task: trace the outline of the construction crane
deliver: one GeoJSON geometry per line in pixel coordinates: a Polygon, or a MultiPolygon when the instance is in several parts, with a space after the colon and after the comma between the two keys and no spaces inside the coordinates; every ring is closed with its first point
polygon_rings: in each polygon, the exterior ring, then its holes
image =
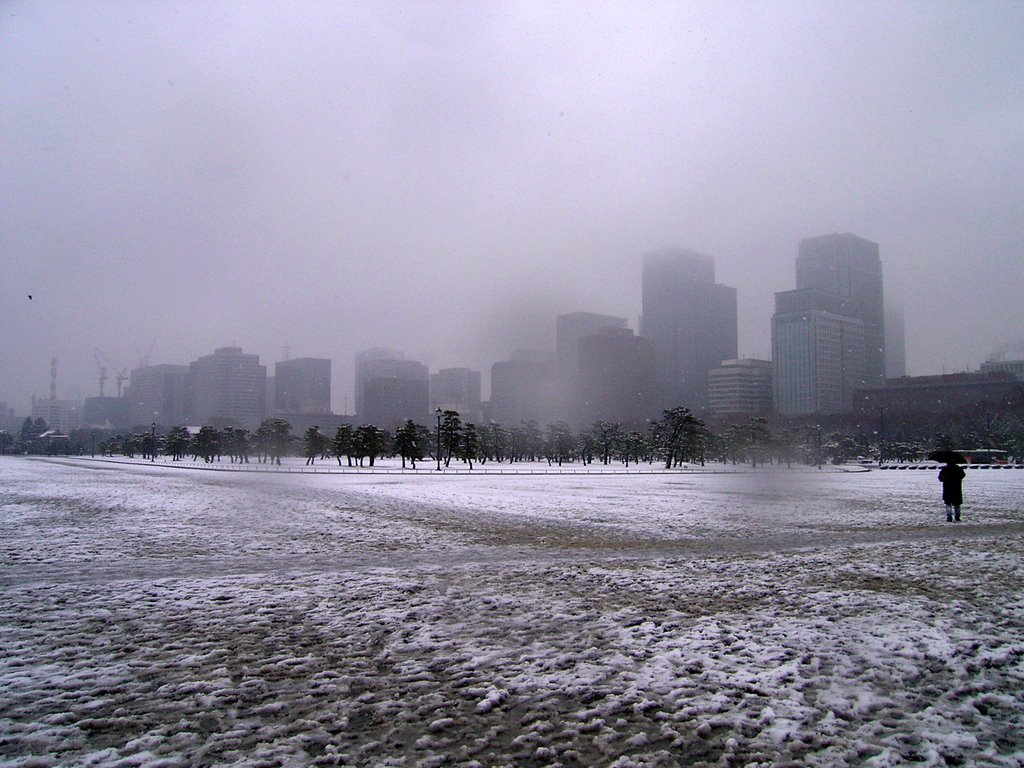
{"type": "Polygon", "coordinates": [[[107,372],[108,370],[101,353],[97,348],[94,352],[94,359],[99,369],[99,397],[105,397],[105,383],[108,377],[107,372]]]}
{"type": "Polygon", "coordinates": [[[94,352],[94,356],[98,365],[101,367],[100,386],[100,394],[103,396],[104,383],[107,377],[107,369],[111,369],[115,371],[115,378],[117,386],[117,398],[122,397],[123,383],[129,380],[128,368],[122,366],[120,368],[113,363],[107,355],[97,348],[94,352]]]}

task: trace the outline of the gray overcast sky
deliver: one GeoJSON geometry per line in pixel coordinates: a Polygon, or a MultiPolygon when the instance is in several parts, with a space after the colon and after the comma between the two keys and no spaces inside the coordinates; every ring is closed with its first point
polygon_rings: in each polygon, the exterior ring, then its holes
{"type": "Polygon", "coordinates": [[[796,247],[801,237],[849,231],[880,243],[887,301],[904,306],[910,374],[974,369],[998,349],[1024,350],[1024,3],[768,2],[703,3],[33,2],[0,4],[0,396],[24,415],[31,395],[48,396],[50,357],[59,357],[59,397],[91,396],[99,390],[94,347],[129,368],[153,345],[152,362],[184,363],[232,342],[258,354],[271,370],[288,344],[292,355],[333,358],[335,411],[351,408],[352,356],[366,346],[396,346],[432,368],[467,365],[485,370],[516,347],[553,346],[555,314],[584,310],[623,315],[637,328],[642,252],[675,244],[715,255],[718,281],[738,288],[741,354],[769,357],[773,292],[794,288],[796,247]]]}

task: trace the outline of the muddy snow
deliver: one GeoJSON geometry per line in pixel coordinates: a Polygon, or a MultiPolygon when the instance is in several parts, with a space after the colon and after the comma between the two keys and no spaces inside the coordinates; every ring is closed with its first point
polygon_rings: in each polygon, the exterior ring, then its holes
{"type": "Polygon", "coordinates": [[[141,463],[1,457],[0,470],[0,760],[13,766],[441,766],[1024,765],[1024,470],[970,470],[965,485],[964,523],[946,524],[934,472],[739,468],[632,474],[304,474],[212,471],[141,463]]]}

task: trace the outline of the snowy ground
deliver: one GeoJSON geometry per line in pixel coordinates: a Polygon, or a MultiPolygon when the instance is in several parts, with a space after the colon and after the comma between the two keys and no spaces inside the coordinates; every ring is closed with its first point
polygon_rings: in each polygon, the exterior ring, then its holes
{"type": "Polygon", "coordinates": [[[91,461],[2,458],[0,462],[0,758],[4,765],[674,766],[679,765],[1024,765],[1024,470],[970,471],[963,524],[946,525],[934,472],[795,470],[574,475],[309,474],[216,472],[91,461]]]}

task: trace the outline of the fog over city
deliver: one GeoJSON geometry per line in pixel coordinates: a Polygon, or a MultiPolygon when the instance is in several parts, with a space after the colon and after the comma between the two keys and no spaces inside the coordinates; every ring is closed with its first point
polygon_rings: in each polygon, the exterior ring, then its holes
{"type": "Polygon", "coordinates": [[[49,396],[50,358],[59,359],[58,397],[98,395],[97,347],[116,364],[187,363],[224,345],[239,345],[271,368],[286,354],[333,359],[333,409],[352,412],[353,355],[369,346],[395,347],[432,368],[467,366],[484,371],[517,348],[554,348],[555,315],[579,310],[620,315],[637,330],[642,253],[672,245],[714,255],[717,281],[738,288],[740,355],[770,358],[774,292],[793,289],[799,239],[834,232],[851,232],[880,244],[887,302],[904,308],[908,374],[970,370],[997,353],[1024,354],[1024,3],[498,3],[34,2],[0,5],[0,398],[25,415],[32,395],[49,396]]]}

